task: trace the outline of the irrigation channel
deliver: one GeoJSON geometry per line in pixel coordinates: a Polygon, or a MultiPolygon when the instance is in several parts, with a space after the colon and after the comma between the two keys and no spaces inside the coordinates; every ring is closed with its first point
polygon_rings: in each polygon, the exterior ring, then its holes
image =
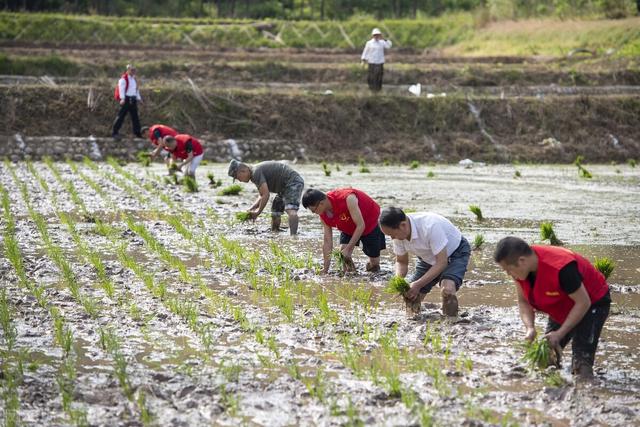
{"type": "Polygon", "coordinates": [[[359,274],[318,276],[322,230],[317,216],[302,210],[299,237],[269,232],[269,218],[263,214],[255,223],[238,223],[233,213],[248,207],[256,196],[255,188],[245,185],[239,195],[222,196],[206,183],[209,172],[229,185],[224,164],[207,164],[198,168],[199,193],[166,183],[164,167],[87,161],[81,162],[5,162],[0,165],[1,200],[0,301],[3,400],[0,419],[25,425],[498,425],[638,425],[640,410],[640,356],[637,351],[640,316],[640,206],[638,196],[640,169],[628,164],[587,166],[594,178],[581,178],[575,166],[506,165],[494,166],[423,165],[418,167],[369,165],[370,173],[360,173],[360,166],[329,164],[329,177],[318,164],[297,165],[308,185],[325,190],[348,185],[365,190],[382,205],[440,212],[458,225],[469,240],[482,234],[485,243],[474,251],[460,298],[461,315],[455,320],[441,318],[438,291],[429,295],[419,318],[406,319],[401,300],[382,291],[394,268],[389,249],[384,255],[380,274],[363,273],[365,260],[359,248],[355,252],[359,274]],[[491,261],[492,252],[499,238],[512,234],[538,242],[540,222],[551,221],[559,238],[591,259],[607,256],[617,263],[610,280],[614,305],[600,341],[594,383],[575,383],[569,372],[570,349],[559,376],[550,377],[527,369],[519,343],[524,333],[516,308],[514,284],[491,261]],[[481,206],[485,219],[478,222],[468,209],[470,204],[481,206]]]}

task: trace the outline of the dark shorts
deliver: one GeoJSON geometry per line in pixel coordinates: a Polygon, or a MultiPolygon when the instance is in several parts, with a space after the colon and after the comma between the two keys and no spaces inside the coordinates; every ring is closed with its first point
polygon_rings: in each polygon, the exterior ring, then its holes
{"type": "Polygon", "coordinates": [[[287,184],[284,190],[276,195],[272,203],[271,212],[272,216],[282,216],[286,210],[298,210],[303,189],[304,189],[304,181],[294,181],[287,184]]]}
{"type": "MultiPolygon", "coordinates": [[[[421,289],[419,293],[429,293],[434,286],[444,279],[452,280],[455,284],[457,290],[461,287],[467,268],[471,252],[470,245],[463,235],[461,241],[458,247],[449,257],[447,266],[440,276],[435,279],[421,289]]],[[[416,269],[409,282],[416,281],[425,274],[432,266],[424,261],[419,257],[416,265],[416,269]]]]}
{"type": "MultiPolygon", "coordinates": [[[[581,364],[586,364],[592,367],[594,364],[595,355],[601,332],[605,322],[609,314],[610,303],[592,305],[583,318],[559,343],[563,349],[572,339],[572,371],[576,372],[581,364]]],[[[546,333],[559,329],[562,325],[549,318],[546,329],[546,333]]]]}
{"type": "MultiPolygon", "coordinates": [[[[358,247],[361,241],[362,243],[362,248],[364,253],[371,258],[376,258],[380,256],[381,250],[386,249],[386,239],[379,226],[376,226],[376,228],[368,234],[362,236],[357,243],[358,247]]],[[[340,244],[348,244],[352,236],[341,231],[340,238],[340,244]]]]}

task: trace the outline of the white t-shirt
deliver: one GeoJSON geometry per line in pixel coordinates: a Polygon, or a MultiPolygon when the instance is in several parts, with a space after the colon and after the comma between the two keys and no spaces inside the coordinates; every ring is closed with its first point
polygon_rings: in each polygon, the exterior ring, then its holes
{"type": "Polygon", "coordinates": [[[370,64],[383,64],[385,61],[384,54],[384,50],[391,48],[392,44],[390,40],[380,40],[370,39],[366,44],[362,54],[361,59],[365,61],[370,64]]]}
{"type": "Polygon", "coordinates": [[[410,240],[393,240],[395,255],[403,255],[409,252],[417,256],[430,265],[434,265],[436,261],[435,256],[446,248],[447,256],[450,256],[458,247],[461,241],[462,234],[449,220],[438,214],[428,212],[426,213],[413,213],[407,215],[411,228],[411,235],[410,240]]]}

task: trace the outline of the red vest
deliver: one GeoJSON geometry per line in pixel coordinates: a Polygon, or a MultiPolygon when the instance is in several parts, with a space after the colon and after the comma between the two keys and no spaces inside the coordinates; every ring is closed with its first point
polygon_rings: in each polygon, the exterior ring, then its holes
{"type": "Polygon", "coordinates": [[[165,125],[158,124],[150,127],[149,130],[149,138],[152,144],[157,145],[159,144],[154,134],[157,129],[160,133],[160,137],[163,138],[166,136],[174,136],[179,135],[177,131],[165,125]]]}
{"type": "Polygon", "coordinates": [[[358,200],[358,205],[365,223],[365,228],[362,235],[366,235],[372,232],[378,224],[380,209],[379,205],[370,197],[365,193],[359,190],[351,188],[345,188],[329,191],[326,195],[331,204],[333,216],[330,218],[324,213],[320,215],[321,220],[327,225],[335,228],[349,235],[353,235],[357,226],[351,217],[348,209],[346,200],[349,195],[355,194],[358,200]]]}
{"type": "Polygon", "coordinates": [[[534,309],[547,313],[555,321],[561,324],[565,321],[575,302],[561,289],[559,281],[559,273],[561,269],[571,262],[576,261],[579,273],[582,277],[582,282],[588,294],[592,304],[604,297],[609,289],[604,276],[586,259],[580,255],[564,248],[553,246],[543,246],[533,245],[532,247],[538,258],[538,266],[536,274],[535,285],[531,287],[528,280],[518,280],[525,298],[534,309]]]}
{"type": "MultiPolygon", "coordinates": [[[[119,80],[115,86],[114,95],[114,99],[119,102],[120,102],[119,84],[119,80]]],[[[125,96],[129,86],[129,78],[127,73],[126,72],[120,77],[125,79],[125,96]]]]}
{"type": "Polygon", "coordinates": [[[175,136],[177,144],[175,149],[171,152],[174,158],[187,159],[189,154],[186,150],[187,141],[191,141],[192,145],[192,152],[194,157],[203,154],[203,149],[199,141],[190,135],[186,134],[179,134],[175,136]]]}

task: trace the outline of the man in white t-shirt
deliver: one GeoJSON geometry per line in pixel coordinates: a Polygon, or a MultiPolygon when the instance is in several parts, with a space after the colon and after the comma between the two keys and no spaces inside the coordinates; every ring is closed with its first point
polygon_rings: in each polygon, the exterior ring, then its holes
{"type": "Polygon", "coordinates": [[[404,277],[408,274],[409,252],[417,256],[416,270],[409,280],[411,288],[403,295],[416,314],[420,310],[421,302],[434,286],[439,283],[442,289],[442,312],[448,316],[457,316],[458,304],[456,293],[461,286],[471,253],[470,245],[461,233],[449,220],[435,213],[414,213],[407,215],[399,208],[391,207],[382,209],[379,220],[382,231],[393,239],[393,246],[396,257],[395,271],[397,276],[404,277]]]}
{"type": "Polygon", "coordinates": [[[368,84],[371,91],[376,92],[381,91],[384,70],[383,70],[385,59],[383,50],[391,48],[392,44],[390,40],[384,39],[382,33],[378,28],[373,28],[371,38],[365,45],[365,47],[361,56],[361,61],[368,64],[368,84]]]}

